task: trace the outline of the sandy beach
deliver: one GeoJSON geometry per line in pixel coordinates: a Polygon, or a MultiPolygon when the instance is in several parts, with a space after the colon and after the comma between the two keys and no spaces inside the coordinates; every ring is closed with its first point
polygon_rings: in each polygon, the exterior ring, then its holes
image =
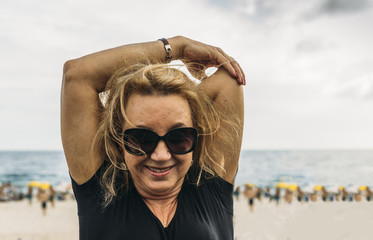
{"type": "MultiPolygon", "coordinates": [[[[260,202],[256,200],[253,212],[250,212],[246,199],[242,198],[235,202],[235,239],[240,240],[252,239],[257,240],[306,240],[310,239],[345,240],[367,240],[373,239],[373,202],[321,202],[300,203],[296,201],[290,204],[281,202],[278,206],[273,202],[264,199],[260,202]]],[[[72,200],[67,201],[57,201],[54,209],[49,204],[46,216],[42,215],[39,203],[35,202],[30,206],[27,201],[13,202],[0,202],[0,240],[78,240],[78,220],[76,212],[76,203],[72,200]]]]}
{"type": "Polygon", "coordinates": [[[35,201],[31,206],[26,200],[18,202],[0,202],[0,240],[78,240],[78,233],[79,229],[78,224],[78,220],[76,206],[76,202],[72,200],[62,201],[56,201],[54,209],[48,204],[46,217],[42,215],[40,204],[35,201]]]}
{"type": "Polygon", "coordinates": [[[277,207],[275,203],[270,203],[265,199],[261,202],[255,201],[254,210],[251,214],[246,200],[243,198],[235,204],[235,236],[237,240],[244,240],[248,239],[261,240],[340,240],[364,240],[373,239],[373,202],[321,202],[300,203],[294,200],[292,204],[285,203],[280,203],[277,207]]]}

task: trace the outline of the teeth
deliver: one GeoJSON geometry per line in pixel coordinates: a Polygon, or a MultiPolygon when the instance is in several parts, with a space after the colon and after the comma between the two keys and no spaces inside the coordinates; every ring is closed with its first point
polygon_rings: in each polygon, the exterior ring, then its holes
{"type": "Polygon", "coordinates": [[[164,172],[170,169],[171,169],[171,167],[160,169],[156,168],[148,167],[151,171],[159,173],[164,172]]]}

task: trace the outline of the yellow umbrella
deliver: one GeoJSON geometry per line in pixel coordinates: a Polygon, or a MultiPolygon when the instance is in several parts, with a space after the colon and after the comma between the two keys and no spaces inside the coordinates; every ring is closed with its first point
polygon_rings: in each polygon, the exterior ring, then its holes
{"type": "Polygon", "coordinates": [[[28,186],[33,187],[39,187],[40,185],[41,184],[37,181],[30,181],[28,184],[28,186]]]}
{"type": "Polygon", "coordinates": [[[341,192],[344,188],[344,186],[340,186],[339,189],[341,192]]]}
{"type": "Polygon", "coordinates": [[[46,182],[42,182],[44,183],[40,183],[39,188],[44,189],[42,190],[47,190],[51,187],[50,183],[46,182]]]}
{"type": "Polygon", "coordinates": [[[296,191],[298,189],[298,185],[296,184],[291,184],[287,186],[287,189],[291,191],[296,191]]]}
{"type": "Polygon", "coordinates": [[[279,182],[276,184],[276,188],[287,188],[288,186],[288,184],[284,182],[279,182]]]}
{"type": "Polygon", "coordinates": [[[251,187],[251,188],[255,187],[255,185],[251,183],[246,183],[245,186],[247,187],[251,187]]]}
{"type": "Polygon", "coordinates": [[[359,189],[361,191],[365,191],[367,188],[367,186],[360,186],[359,189]]]}
{"type": "Polygon", "coordinates": [[[321,185],[316,185],[314,188],[315,191],[319,191],[322,190],[323,186],[321,185]]]}

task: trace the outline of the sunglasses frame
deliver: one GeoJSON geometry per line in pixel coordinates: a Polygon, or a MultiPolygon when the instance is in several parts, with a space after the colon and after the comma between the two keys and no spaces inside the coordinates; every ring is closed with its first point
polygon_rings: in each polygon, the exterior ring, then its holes
{"type": "Polygon", "coordinates": [[[127,152],[133,155],[141,156],[145,152],[146,155],[151,154],[156,148],[159,142],[159,141],[163,140],[165,143],[168,149],[171,153],[180,155],[182,154],[186,154],[193,151],[197,145],[198,137],[198,132],[196,128],[190,127],[179,127],[181,128],[176,128],[172,129],[162,136],[159,136],[158,134],[151,130],[146,128],[134,128],[126,129],[123,136],[124,144],[125,148],[127,152]],[[157,139],[154,146],[150,152],[146,152],[142,149],[139,147],[137,147],[143,151],[136,152],[133,152],[128,145],[128,138],[126,132],[133,131],[137,131],[139,130],[143,130],[149,132],[153,134],[157,137],[157,139]],[[167,136],[174,131],[179,130],[181,130],[184,129],[192,130],[193,134],[193,144],[192,146],[188,151],[180,153],[172,151],[167,140],[167,136]]]}

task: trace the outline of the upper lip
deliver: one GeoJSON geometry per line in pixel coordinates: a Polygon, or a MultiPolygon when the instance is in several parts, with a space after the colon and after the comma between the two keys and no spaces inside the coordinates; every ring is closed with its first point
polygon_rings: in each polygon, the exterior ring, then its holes
{"type": "Polygon", "coordinates": [[[165,167],[149,166],[146,165],[146,167],[148,167],[158,169],[164,169],[174,167],[174,165],[165,167]]]}

